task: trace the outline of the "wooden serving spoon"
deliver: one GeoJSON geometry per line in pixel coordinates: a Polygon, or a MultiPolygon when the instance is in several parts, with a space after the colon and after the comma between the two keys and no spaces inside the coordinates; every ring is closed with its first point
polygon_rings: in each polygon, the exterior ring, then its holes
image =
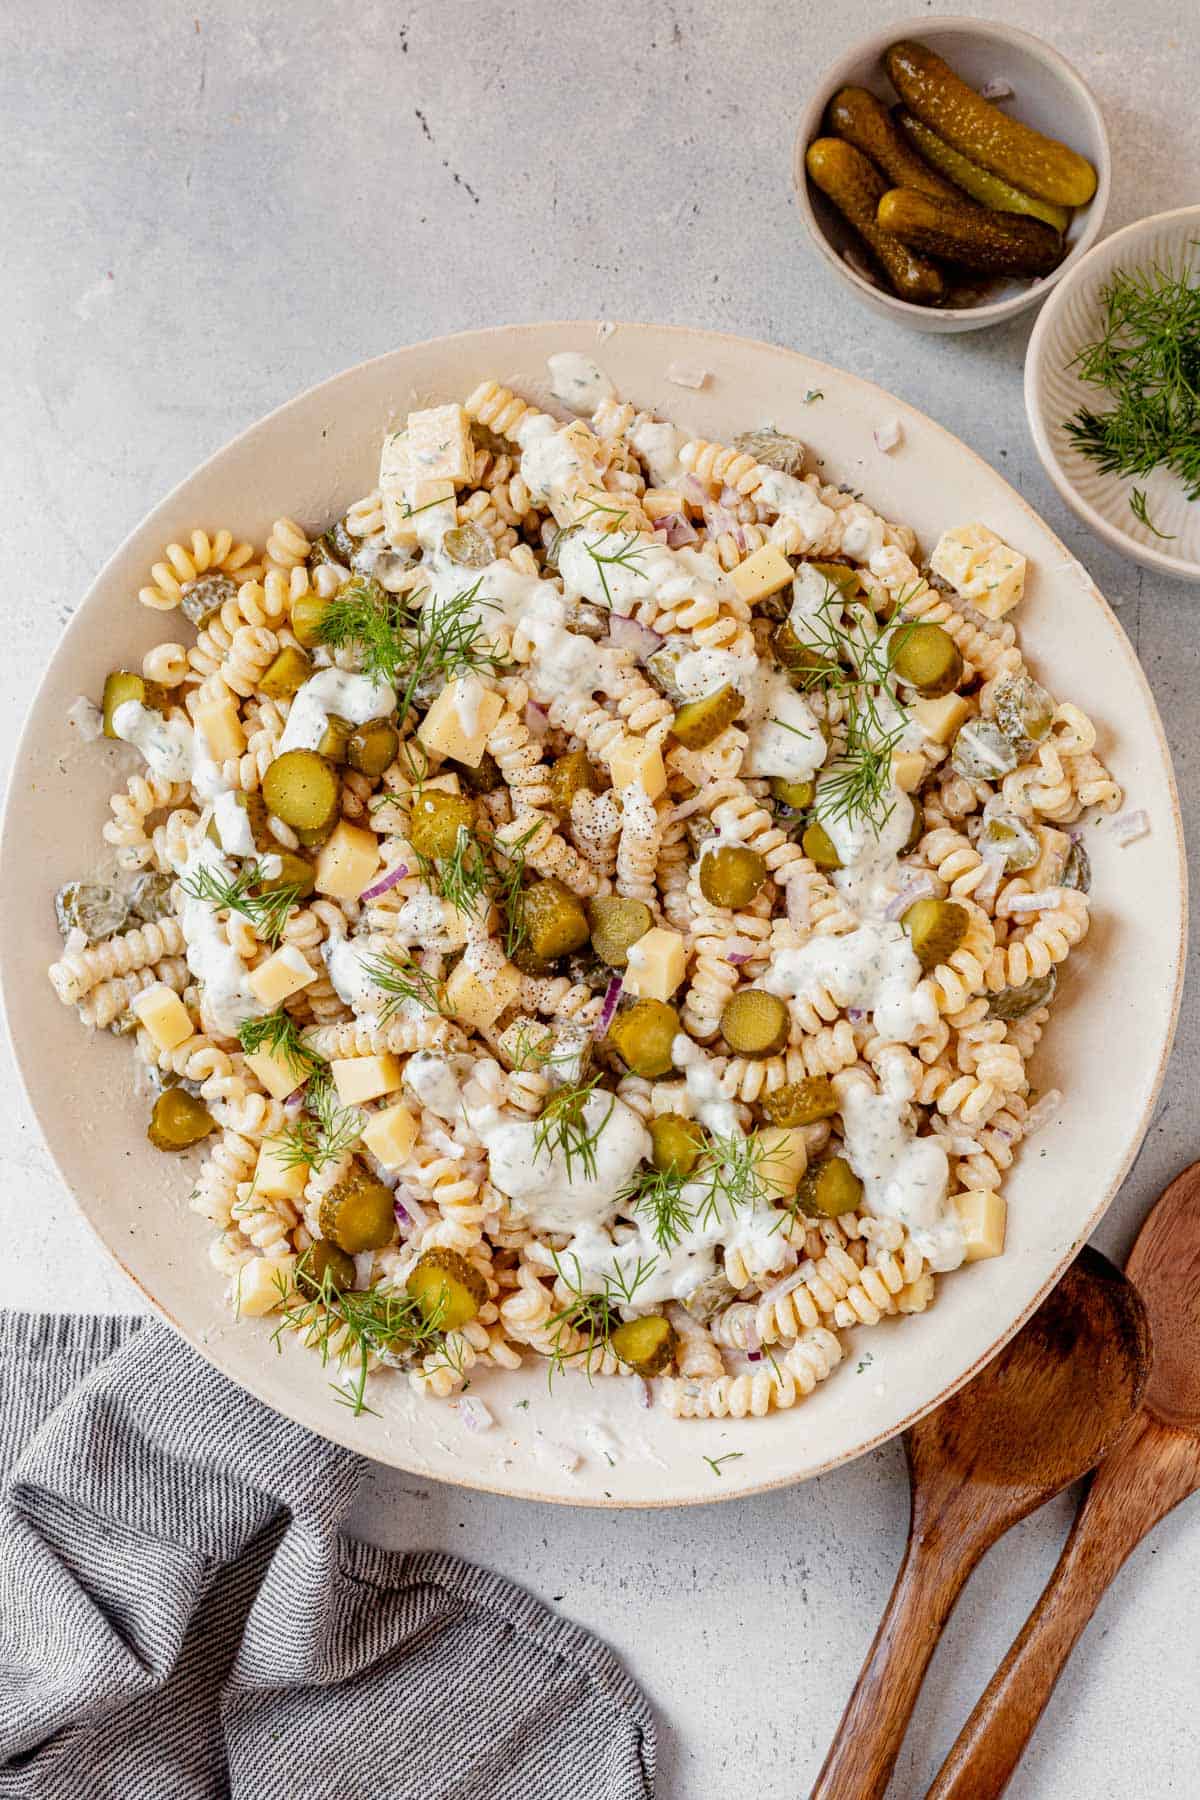
{"type": "Polygon", "coordinates": [[[1155,1355],[1142,1411],[1094,1476],[1055,1571],[1025,1625],[967,1721],[929,1793],[928,1800],[991,1800],[1003,1792],[1051,1695],[1063,1667],[1111,1581],[1135,1546],[1171,1509],[1200,1488],[1200,1163],[1192,1164],[1170,1184],[1146,1220],[1126,1266],[1144,1301],[1153,1331],[1155,1355]]]}
{"type": "Polygon", "coordinates": [[[908,1432],[904,1439],[911,1480],[910,1530],[906,1552],[891,1598],[810,1800],[880,1800],[888,1784],[928,1663],[961,1589],[981,1557],[1003,1533],[1096,1465],[1135,1414],[1145,1387],[1151,1353],[1145,1311],[1134,1287],[1100,1254],[1086,1247],[1029,1322],[971,1383],[908,1432]]]}

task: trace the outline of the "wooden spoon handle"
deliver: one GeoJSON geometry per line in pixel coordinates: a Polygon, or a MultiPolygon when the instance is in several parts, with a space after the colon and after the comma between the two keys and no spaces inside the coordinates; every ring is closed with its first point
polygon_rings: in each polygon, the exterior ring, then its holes
{"type": "Polygon", "coordinates": [[[883,1618],[809,1800],[883,1800],[929,1662],[945,1623],[966,1580],[987,1544],[948,1543],[937,1533],[926,1535],[914,1528],[883,1618]]]}
{"type": "Polygon", "coordinates": [[[1145,1534],[1200,1483],[1200,1450],[1196,1438],[1139,1414],[1095,1476],[1049,1583],[960,1733],[927,1795],[927,1800],[995,1800],[1006,1788],[1074,1647],[1122,1563],[1145,1534]]]}

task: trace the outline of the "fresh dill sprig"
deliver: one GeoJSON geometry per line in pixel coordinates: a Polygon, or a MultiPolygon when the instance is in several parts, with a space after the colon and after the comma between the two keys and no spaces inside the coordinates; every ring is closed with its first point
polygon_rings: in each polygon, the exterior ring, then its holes
{"type": "Polygon", "coordinates": [[[310,1075],[306,1095],[306,1111],[281,1134],[277,1142],[277,1156],[285,1167],[304,1167],[318,1173],[345,1155],[361,1137],[364,1120],[359,1108],[340,1105],[326,1064],[310,1075]]]}
{"type": "Polygon", "coordinates": [[[675,1171],[649,1168],[639,1170],[617,1196],[619,1204],[631,1211],[647,1215],[651,1235],[660,1249],[666,1251],[677,1245],[693,1223],[693,1209],[684,1192],[690,1178],[675,1171]]]}
{"type": "Polygon", "coordinates": [[[506,659],[489,640],[479,609],[499,610],[499,602],[480,598],[481,576],[469,587],[442,601],[427,595],[407,644],[411,661],[396,666],[405,676],[405,685],[397,706],[401,719],[413,703],[418,687],[435,677],[445,684],[466,674],[482,672],[495,674],[505,667],[506,659]]]}
{"type": "Polygon", "coordinates": [[[276,886],[258,894],[250,891],[268,878],[258,863],[246,864],[232,880],[209,865],[200,866],[182,883],[185,894],[221,909],[237,912],[251,923],[258,936],[273,947],[279,943],[288,914],[299,900],[299,888],[294,885],[276,886]]]}
{"type": "Polygon", "coordinates": [[[386,952],[375,958],[362,960],[362,970],[372,984],[387,996],[378,1013],[379,1023],[386,1023],[405,1002],[412,1002],[429,1012],[437,1013],[441,1011],[442,990],[440,982],[408,956],[402,958],[391,952],[386,952]]]}
{"type": "Polygon", "coordinates": [[[548,1100],[535,1124],[533,1140],[534,1159],[544,1152],[549,1160],[557,1151],[561,1154],[569,1181],[574,1179],[577,1165],[586,1180],[595,1180],[597,1173],[596,1150],[600,1135],[607,1124],[615,1105],[615,1097],[608,1094],[609,1106],[602,1120],[594,1127],[589,1124],[586,1114],[587,1103],[598,1090],[601,1076],[600,1071],[589,1078],[560,1089],[548,1100]]]}
{"type": "Polygon", "coordinates": [[[597,569],[607,605],[611,611],[613,600],[608,581],[607,570],[614,567],[625,569],[643,579],[647,579],[639,561],[645,556],[647,545],[638,545],[637,533],[629,533],[618,543],[615,534],[611,540],[615,545],[613,549],[605,551],[590,543],[585,544],[586,551],[597,569]]]}
{"type": "Polygon", "coordinates": [[[705,1456],[703,1459],[717,1477],[722,1479],[722,1465],[731,1460],[741,1459],[745,1453],[733,1451],[716,1458],[705,1456]]]}
{"type": "Polygon", "coordinates": [[[611,504],[592,499],[584,508],[578,517],[568,524],[555,527],[551,535],[546,554],[546,563],[552,568],[557,568],[560,550],[563,542],[583,529],[589,522],[599,517],[613,520],[613,529],[618,531],[628,516],[629,509],[618,501],[611,504]]]}
{"type": "Polygon", "coordinates": [[[508,842],[500,843],[493,837],[489,844],[497,857],[497,869],[493,896],[504,918],[504,950],[509,959],[527,942],[528,928],[523,901],[527,849],[540,828],[540,821],[536,820],[519,837],[508,842]]]}
{"type": "MultiPolygon", "coordinates": [[[[1098,337],[1079,351],[1071,363],[1084,383],[1106,391],[1117,403],[1102,414],[1083,407],[1064,426],[1076,449],[1108,473],[1143,477],[1162,465],[1182,482],[1188,501],[1200,500],[1200,287],[1191,268],[1183,261],[1115,271],[1099,297],[1104,314],[1098,337]]],[[[1130,506],[1144,524],[1144,491],[1139,513],[1134,489],[1130,506]]]]}
{"type": "Polygon", "coordinates": [[[452,1366],[457,1353],[440,1326],[437,1310],[430,1319],[410,1295],[375,1287],[362,1291],[341,1291],[334,1288],[330,1270],[325,1269],[318,1280],[309,1267],[307,1250],[294,1268],[300,1286],[293,1286],[282,1272],[277,1278],[280,1293],[279,1322],[271,1340],[280,1351],[284,1332],[296,1331],[308,1346],[316,1349],[326,1367],[332,1362],[350,1379],[331,1384],[339,1403],[349,1406],[355,1416],[371,1410],[365,1403],[366,1381],[373,1359],[405,1364],[441,1349],[452,1366]]]}
{"type": "Polygon", "coordinates": [[[546,1320],[550,1339],[548,1378],[552,1387],[554,1375],[575,1360],[583,1360],[590,1380],[592,1353],[606,1354],[611,1348],[611,1338],[619,1319],[618,1307],[634,1304],[638,1293],[656,1267],[656,1258],[638,1258],[632,1270],[617,1264],[611,1274],[606,1274],[599,1289],[585,1288],[579,1257],[571,1255],[575,1277],[569,1276],[558,1253],[551,1252],[555,1271],[571,1298],[546,1320]]]}
{"type": "Polygon", "coordinates": [[[244,1052],[249,1055],[264,1051],[282,1061],[298,1076],[310,1076],[323,1066],[323,1060],[304,1043],[295,1021],[282,1007],[262,1017],[245,1019],[237,1027],[237,1036],[244,1052]]]}
{"type": "Polygon", "coordinates": [[[906,720],[890,730],[873,730],[861,711],[853,711],[847,715],[844,745],[819,781],[815,816],[819,820],[864,818],[877,836],[895,808],[891,791],[891,754],[905,734],[906,720]]]}
{"type": "Polygon", "coordinates": [[[564,1048],[554,1028],[540,1021],[526,1019],[520,1021],[514,1029],[511,1041],[506,1042],[505,1054],[514,1072],[538,1071],[576,1064],[587,1041],[581,1030],[579,1041],[574,1048],[564,1048]]]}
{"type": "Polygon", "coordinates": [[[1147,515],[1147,496],[1145,490],[1133,487],[1129,497],[1130,509],[1138,520],[1155,536],[1164,541],[1174,541],[1176,534],[1169,534],[1159,531],[1147,515]]]}
{"type": "Polygon", "coordinates": [[[422,684],[436,677],[445,683],[471,671],[494,673],[505,666],[505,659],[489,642],[480,609],[498,610],[498,602],[480,598],[481,580],[443,600],[427,589],[420,589],[404,599],[388,594],[375,580],[355,576],[330,600],[320,620],[319,637],[328,647],[355,649],[365,674],[395,686],[404,683],[397,707],[402,719],[422,684]]]}
{"type": "Polygon", "coordinates": [[[447,857],[433,858],[418,853],[418,863],[426,883],[431,890],[439,893],[461,913],[473,913],[481,897],[491,892],[495,879],[480,841],[463,826],[459,826],[454,847],[447,857]]]}
{"type": "MultiPolygon", "coordinates": [[[[783,1159],[784,1149],[769,1147],[757,1131],[746,1134],[709,1134],[707,1162],[696,1178],[706,1183],[706,1190],[695,1208],[695,1222],[701,1225],[719,1222],[743,1209],[752,1211],[775,1201],[775,1191],[769,1179],[771,1165],[783,1159]]],[[[781,1212],[778,1224],[782,1224],[784,1216],[781,1212]]]]}
{"type": "Polygon", "coordinates": [[[397,670],[408,661],[416,617],[402,598],[390,594],[371,578],[356,576],[347,580],[329,601],[319,621],[318,635],[322,643],[332,649],[354,649],[360,658],[363,672],[374,679],[394,684],[397,670]]]}

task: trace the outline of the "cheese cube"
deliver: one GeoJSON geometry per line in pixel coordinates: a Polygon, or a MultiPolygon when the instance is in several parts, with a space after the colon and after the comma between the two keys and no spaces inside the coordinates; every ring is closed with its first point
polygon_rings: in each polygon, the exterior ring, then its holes
{"type": "Polygon", "coordinates": [[[647,490],[641,497],[641,507],[647,518],[653,521],[664,518],[676,513],[683,514],[685,509],[686,501],[681,493],[665,489],[652,489],[647,490]]]}
{"type": "Polygon", "coordinates": [[[464,486],[470,479],[475,459],[468,416],[461,404],[452,404],[412,412],[408,415],[406,432],[408,464],[414,480],[441,480],[464,486]]]}
{"type": "Polygon", "coordinates": [[[768,542],[731,571],[731,580],[735,590],[742,600],[752,603],[781,590],[792,582],[795,572],[778,545],[768,542]]]}
{"type": "Polygon", "coordinates": [[[364,1103],[399,1088],[402,1082],[402,1071],[395,1057],[389,1053],[368,1056],[335,1059],[329,1064],[339,1099],[345,1107],[364,1103]]]}
{"type": "Polygon", "coordinates": [[[806,1144],[802,1132],[788,1128],[770,1127],[756,1132],[756,1143],[759,1154],[755,1164],[755,1172],[769,1194],[784,1200],[793,1197],[807,1166],[806,1144]]]}
{"type": "Polygon", "coordinates": [[[999,1193],[986,1190],[972,1190],[958,1193],[953,1202],[963,1232],[965,1244],[965,1261],[969,1263],[998,1256],[1003,1252],[1006,1232],[1006,1202],[999,1193]]]}
{"type": "Polygon", "coordinates": [[[178,994],[164,983],[156,983],[137,994],[131,1003],[131,1010],[142,1024],[158,1049],[168,1051],[175,1049],[194,1033],[193,1023],[178,994]]]}
{"type": "Polygon", "coordinates": [[[213,760],[220,763],[242,756],[246,746],[246,740],[235,701],[227,694],[220,698],[200,703],[193,712],[193,724],[203,739],[213,760]]]}
{"type": "Polygon", "coordinates": [[[306,1080],[309,1072],[307,1068],[294,1066],[286,1056],[269,1050],[262,1050],[245,1055],[245,1062],[267,1093],[277,1100],[284,1100],[306,1080]]]}
{"type": "Polygon", "coordinates": [[[456,678],[444,687],[425,716],[417,735],[424,748],[476,768],[481,763],[488,737],[502,714],[504,703],[501,695],[485,686],[478,676],[470,674],[456,678]]]}
{"type": "Polygon", "coordinates": [[[415,1117],[404,1104],[398,1103],[373,1115],[364,1130],[363,1141],[367,1148],[387,1170],[397,1169],[407,1161],[416,1139],[417,1127],[415,1117]]]}
{"type": "Polygon", "coordinates": [[[943,533],[930,559],[931,568],[988,618],[999,619],[1021,600],[1024,589],[1026,559],[1008,546],[983,524],[977,522],[943,533]]]}
{"type": "Polygon", "coordinates": [[[386,437],[381,454],[379,484],[383,506],[385,537],[394,548],[410,547],[419,543],[437,543],[442,533],[456,522],[455,485],[449,480],[429,478],[413,466],[407,433],[398,432],[386,437]]]}
{"type": "Polygon", "coordinates": [[[278,1258],[257,1257],[242,1265],[233,1281],[232,1298],[237,1316],[261,1317],[277,1308],[287,1300],[292,1290],[296,1256],[288,1254],[278,1258]]]}
{"type": "Polygon", "coordinates": [[[1023,879],[1027,881],[1031,890],[1040,892],[1060,885],[1071,848],[1071,841],[1067,834],[1053,827],[1039,826],[1034,828],[1041,847],[1037,863],[1023,873],[1023,879]]]}
{"type": "Polygon", "coordinates": [[[917,698],[911,704],[911,711],[926,737],[934,743],[948,744],[972,712],[972,704],[962,696],[952,693],[940,698],[917,698]]]}
{"type": "Polygon", "coordinates": [[[284,945],[250,972],[247,978],[248,984],[261,1003],[270,1010],[277,1007],[287,998],[317,980],[319,972],[311,966],[302,953],[294,946],[284,945]]]}
{"type": "Polygon", "coordinates": [[[666,789],[666,774],[660,749],[639,736],[629,735],[621,739],[609,756],[608,764],[613,785],[618,790],[635,785],[640,786],[652,801],[666,789]]]}
{"type": "Polygon", "coordinates": [[[627,968],[623,985],[624,993],[665,1002],[669,1000],[684,978],[686,962],[685,940],[678,932],[655,926],[629,947],[627,968]]]}
{"type": "Polygon", "coordinates": [[[503,1011],[516,999],[520,986],[520,974],[514,966],[506,962],[499,970],[487,970],[485,975],[478,974],[463,960],[455,967],[445,986],[445,1011],[463,1023],[478,1030],[488,1029],[503,1011]]]}
{"type": "Polygon", "coordinates": [[[907,751],[899,751],[892,754],[891,763],[891,779],[893,786],[905,793],[912,793],[918,788],[926,770],[925,760],[919,752],[907,751]]]}
{"type": "Polygon", "coordinates": [[[265,1138],[261,1145],[253,1179],[254,1192],[266,1199],[277,1198],[298,1199],[303,1194],[308,1172],[306,1165],[299,1161],[291,1161],[286,1154],[286,1146],[280,1138],[265,1138]]]}
{"type": "Polygon", "coordinates": [[[374,834],[370,831],[342,820],[318,853],[315,874],[315,888],[318,893],[338,899],[357,899],[364,889],[370,885],[379,865],[379,844],[374,834]]]}

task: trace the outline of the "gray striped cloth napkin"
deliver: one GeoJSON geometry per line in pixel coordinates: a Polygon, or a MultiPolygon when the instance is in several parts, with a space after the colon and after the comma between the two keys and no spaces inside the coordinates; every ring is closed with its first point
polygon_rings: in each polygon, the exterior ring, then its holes
{"type": "Polygon", "coordinates": [[[366,1463],[273,1414],[200,1360],[167,1327],[132,1320],[0,1315],[0,1797],[4,1800],[541,1800],[650,1800],[654,1792],[655,1732],[646,1698],[603,1644],[500,1578],[439,1552],[387,1553],[340,1534],[366,1463]]]}

